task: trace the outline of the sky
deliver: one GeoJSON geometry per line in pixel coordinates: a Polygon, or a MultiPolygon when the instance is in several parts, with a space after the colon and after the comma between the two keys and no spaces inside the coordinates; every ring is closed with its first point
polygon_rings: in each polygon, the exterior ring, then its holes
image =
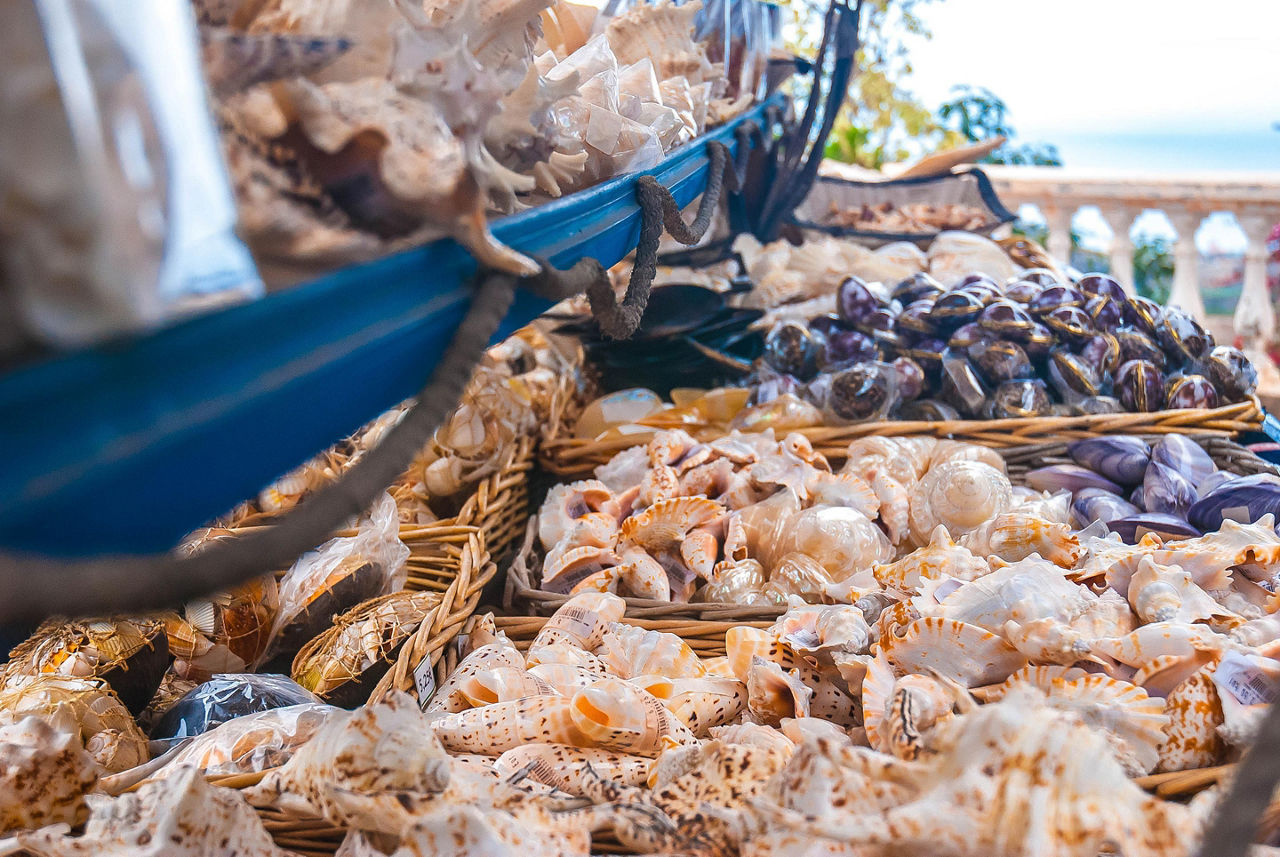
{"type": "MultiPolygon", "coordinates": [[[[1280,0],[1073,0],[1069,4],[1047,0],[936,0],[918,10],[934,38],[911,42],[914,71],[906,85],[928,106],[934,109],[957,83],[987,87],[1005,101],[1019,142],[1053,142],[1067,166],[1162,171],[1280,171],[1280,91],[1280,0]]],[[[1200,230],[1199,245],[1231,243],[1232,220],[1219,217],[1200,230]]],[[[1137,232],[1172,233],[1162,218],[1147,215],[1137,232]]]]}

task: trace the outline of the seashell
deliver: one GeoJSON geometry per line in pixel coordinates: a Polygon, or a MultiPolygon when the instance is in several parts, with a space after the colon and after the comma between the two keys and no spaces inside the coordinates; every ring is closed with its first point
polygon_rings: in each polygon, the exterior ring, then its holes
{"type": "Polygon", "coordinates": [[[0,719],[0,833],[17,829],[36,828],[59,823],[74,824],[82,813],[85,793],[98,781],[99,766],[84,750],[78,725],[68,712],[56,711],[50,716],[33,714],[0,719]]]}
{"type": "Polygon", "coordinates": [[[911,760],[917,759],[923,750],[926,735],[936,724],[952,715],[952,697],[939,681],[926,676],[908,675],[895,680],[885,689],[883,679],[863,684],[864,723],[875,723],[864,727],[873,746],[900,759],[911,760]]]}
{"type": "Polygon", "coordinates": [[[1182,409],[1213,409],[1219,407],[1219,397],[1217,391],[1209,380],[1201,375],[1191,374],[1170,380],[1166,390],[1166,408],[1171,410],[1182,409]]]}
{"type": "Polygon", "coordinates": [[[824,819],[757,802],[756,807],[774,825],[842,843],[890,848],[903,853],[976,854],[1039,854],[1048,842],[1058,844],[1057,854],[1085,856],[1107,851],[1169,857],[1185,853],[1188,842],[1193,841],[1202,822],[1191,809],[1143,793],[1111,753],[1107,736],[1083,722],[1075,712],[1054,710],[1029,689],[997,702],[936,725],[930,736],[931,755],[914,763],[896,761],[892,764],[854,748],[841,761],[849,768],[864,771],[869,784],[858,791],[883,794],[889,783],[901,783],[890,805],[880,810],[873,801],[865,811],[843,809],[838,818],[824,819]],[[1006,823],[1010,813],[1029,822],[1013,831],[1006,823]],[[1001,794],[998,809],[978,796],[1001,794]]]}
{"type": "Polygon", "coordinates": [[[557,691],[535,674],[527,671],[509,667],[480,670],[460,683],[458,690],[474,709],[493,704],[513,701],[532,696],[559,695],[557,691]]]}
{"type": "MultiPolygon", "coordinates": [[[[1067,445],[1068,453],[1078,465],[1091,470],[1118,485],[1132,486],[1141,483],[1152,454],[1151,448],[1142,438],[1126,435],[1114,435],[1075,441],[1067,445]]],[[[1108,489],[1115,493],[1121,493],[1115,489],[1108,489]]]]}
{"type": "MultiPolygon", "coordinates": [[[[600,579],[602,572],[609,572],[623,565],[622,558],[612,549],[588,545],[572,548],[567,541],[565,550],[555,550],[548,554],[543,564],[540,589],[565,595],[580,586],[589,587],[588,580],[594,582],[600,579]]],[[[620,572],[613,572],[612,578],[616,579],[620,572]]]]}
{"type": "Polygon", "coordinates": [[[743,559],[735,561],[725,560],[714,567],[710,582],[699,590],[692,600],[700,602],[717,602],[741,604],[745,605],[757,603],[762,599],[761,590],[765,582],[765,573],[762,565],[755,559],[743,559]]]}
{"type": "Polygon", "coordinates": [[[1002,680],[1026,663],[1026,659],[1003,639],[979,627],[951,619],[927,617],[912,622],[901,635],[892,635],[880,641],[880,648],[893,668],[905,673],[935,674],[969,687],[992,684],[1002,680]]]}
{"type": "Polygon", "coordinates": [[[1255,653],[1228,651],[1209,672],[1209,677],[1217,688],[1224,721],[1217,731],[1227,743],[1234,746],[1246,746],[1251,743],[1263,717],[1276,696],[1276,684],[1280,676],[1280,661],[1255,653]]]}
{"type": "Polygon", "coordinates": [[[620,65],[629,65],[649,58],[660,81],[682,76],[692,84],[700,83],[713,72],[702,45],[693,42],[694,21],[701,4],[686,4],[682,6],[667,3],[653,6],[633,7],[610,20],[605,30],[608,43],[620,65]]]}
{"type": "Polygon", "coordinates": [[[1166,514],[1183,517],[1197,498],[1194,485],[1178,472],[1154,460],[1148,467],[1143,485],[1143,506],[1149,513],[1166,514]]]}
{"type": "Polygon", "coordinates": [[[284,857],[288,853],[277,847],[254,810],[236,790],[209,785],[198,770],[186,766],[163,781],[144,783],[137,792],[94,801],[83,833],[73,839],[57,826],[17,835],[17,845],[27,853],[46,855],[103,855],[109,857],[207,854],[213,842],[225,852],[254,857],[284,857]]]}
{"type": "Polygon", "coordinates": [[[841,506],[854,509],[869,518],[874,519],[880,510],[881,502],[877,492],[862,479],[851,473],[834,474],[812,470],[803,487],[811,505],[841,506]]]}
{"type": "Polygon", "coordinates": [[[1211,349],[1203,359],[1202,368],[1205,375],[1210,379],[1226,401],[1233,402],[1243,401],[1254,394],[1258,383],[1258,372],[1249,359],[1240,350],[1230,346],[1219,345],[1211,349]]]}
{"type": "Polygon", "coordinates": [[[45,716],[64,711],[69,717],[59,722],[59,727],[74,725],[89,754],[107,774],[118,773],[146,762],[149,757],[147,739],[138,727],[131,714],[104,681],[96,679],[84,679],[46,673],[24,679],[22,683],[0,689],[0,719],[18,719],[27,713],[45,716]]]}
{"type": "Polygon", "coordinates": [[[952,540],[944,527],[940,525],[933,532],[928,543],[891,564],[873,566],[872,570],[877,582],[884,587],[907,591],[917,590],[925,580],[947,577],[963,581],[973,580],[990,572],[990,566],[985,560],[971,552],[969,548],[952,540]]]}
{"type": "Polygon", "coordinates": [[[1156,326],[1156,334],[1162,348],[1178,362],[1195,361],[1201,357],[1213,347],[1213,338],[1192,316],[1175,307],[1164,307],[1156,326]]]}
{"type": "Polygon", "coordinates": [[[945,286],[957,282],[973,271],[985,272],[1002,282],[1016,273],[1015,267],[1005,252],[994,242],[984,237],[971,233],[955,231],[945,231],[936,236],[928,248],[929,273],[945,286]]]}
{"type": "Polygon", "coordinates": [[[598,748],[584,748],[563,744],[531,744],[506,751],[493,762],[494,769],[505,779],[523,771],[532,779],[571,794],[582,794],[582,783],[588,766],[597,774],[609,780],[635,786],[645,784],[654,765],[653,759],[598,748]]]}
{"type": "Polygon", "coordinates": [[[1188,623],[1217,618],[1230,618],[1230,614],[1192,580],[1191,574],[1179,568],[1159,565],[1149,557],[1142,557],[1128,587],[1128,598],[1138,616],[1145,622],[1177,622],[1188,623]]]}
{"type": "Polygon", "coordinates": [[[1008,509],[1012,504],[1012,488],[1005,474],[980,461],[953,460],[934,465],[912,490],[910,519],[913,538],[919,544],[924,544],[939,524],[950,532],[963,532],[1008,509]]]}
{"type": "Polygon", "coordinates": [[[529,667],[547,664],[556,664],[570,666],[603,676],[609,672],[602,660],[594,654],[565,643],[554,643],[528,652],[527,663],[529,667]]]}
{"type": "Polygon", "coordinates": [[[820,601],[822,597],[834,584],[832,577],[815,558],[803,553],[791,552],[777,559],[761,592],[772,603],[788,605],[797,600],[808,602],[820,601]]]}
{"type": "Polygon", "coordinates": [[[665,706],[698,737],[705,738],[710,728],[726,724],[738,716],[747,703],[747,689],[745,684],[735,678],[712,677],[672,679],[658,674],[632,678],[631,682],[662,701],[665,706]]]}
{"type": "Polygon", "coordinates": [[[747,709],[764,724],[777,726],[784,717],[809,717],[809,702],[814,692],[801,681],[797,671],[784,671],[778,663],[756,655],[746,673],[747,709]]]}
{"type": "Polygon", "coordinates": [[[47,620],[28,638],[10,651],[8,662],[0,671],[5,683],[13,683],[16,677],[48,673],[86,678],[100,678],[108,684],[133,715],[139,714],[154,695],[167,668],[169,654],[165,623],[156,619],[112,617],[103,619],[70,621],[59,618],[47,620]]]}
{"type": "Polygon", "coordinates": [[[1006,463],[999,453],[989,447],[949,440],[940,440],[931,448],[927,464],[926,471],[949,461],[977,461],[988,465],[1003,474],[1006,474],[1006,463]]]}
{"type": "Polygon", "coordinates": [[[559,694],[571,697],[578,689],[592,685],[604,675],[604,671],[596,672],[578,666],[561,663],[540,663],[529,668],[528,672],[559,694]]]}
{"type": "Polygon", "coordinates": [[[1164,730],[1165,740],[1159,749],[1157,771],[1166,772],[1204,768],[1219,764],[1225,756],[1226,746],[1217,730],[1223,723],[1222,706],[1217,689],[1207,670],[1201,670],[1177,685],[1166,697],[1164,710],[1169,720],[1164,730]]]}
{"type": "Polygon", "coordinates": [[[661,675],[670,678],[698,678],[706,675],[706,670],[691,647],[677,635],[614,622],[604,632],[599,655],[613,674],[625,679],[645,675],[661,675]]]}
{"type": "Polygon", "coordinates": [[[657,755],[666,747],[696,743],[696,739],[686,726],[670,713],[656,697],[621,679],[605,678],[592,686],[581,690],[571,698],[570,712],[572,724],[589,743],[583,744],[573,741],[559,742],[617,750],[639,755],[657,755]]]}
{"type": "Polygon", "coordinates": [[[1148,534],[1153,534],[1163,539],[1181,539],[1192,538],[1200,535],[1200,531],[1183,519],[1175,515],[1152,513],[1143,513],[1110,521],[1108,528],[1126,542],[1135,543],[1148,534]]]}
{"type": "Polygon", "coordinates": [[[1047,386],[1039,379],[1032,380],[1016,380],[1003,382],[996,389],[993,396],[992,415],[995,419],[1014,418],[1024,418],[1048,415],[1052,406],[1047,386]]]}
{"type": "Polygon", "coordinates": [[[1126,410],[1148,412],[1160,410],[1164,404],[1163,381],[1160,370],[1154,363],[1146,360],[1129,360],[1121,366],[1116,374],[1114,382],[1117,396],[1126,410]]]}
{"type": "Polygon", "coordinates": [[[1060,284],[1052,284],[1045,287],[1037,297],[1030,302],[1029,309],[1038,315],[1044,315],[1061,308],[1083,308],[1086,303],[1086,294],[1071,286],[1060,284]]]}
{"type": "MultiPolygon", "coordinates": [[[[588,404],[575,423],[573,436],[585,439],[594,439],[612,427],[637,423],[663,409],[663,400],[653,391],[641,388],[632,388],[607,394],[588,404]]],[[[630,480],[617,480],[611,477],[620,468],[625,467],[629,459],[617,462],[619,456],[628,454],[624,452],[615,457],[609,465],[602,465],[611,478],[597,472],[596,477],[615,492],[635,482],[630,480]]]]}
{"type": "MultiPolygon", "coordinates": [[[[433,724],[411,697],[395,691],[379,703],[367,705],[347,715],[336,713],[328,718],[311,740],[302,745],[284,765],[271,771],[259,784],[243,792],[254,806],[273,806],[291,814],[320,816],[337,825],[398,834],[417,811],[424,809],[449,782],[450,759],[433,733],[433,724]]],[[[464,715],[448,713],[434,723],[464,715]]],[[[561,699],[557,697],[536,697],[532,700],[561,699]]]]}
{"type": "Polygon", "coordinates": [[[610,580],[616,580],[628,594],[634,597],[665,601],[677,600],[687,601],[691,593],[695,578],[691,569],[685,569],[683,573],[675,576],[669,575],[668,569],[646,551],[636,546],[629,546],[621,552],[619,558],[621,564],[609,570],[610,574],[605,579],[606,586],[610,580]],[[673,592],[673,585],[678,582],[682,586],[679,593],[673,592]]]}
{"type": "Polygon", "coordinates": [[[1109,527],[1112,521],[1141,514],[1141,510],[1136,506],[1111,492],[1096,488],[1086,488],[1076,492],[1071,508],[1073,522],[1082,529],[1095,521],[1100,521],[1109,527]]]}
{"type": "Polygon", "coordinates": [[[770,631],[743,625],[736,625],[726,630],[725,643],[730,673],[739,680],[745,682],[752,664],[757,657],[778,663],[787,667],[795,666],[793,650],[770,631]]]}
{"type": "Polygon", "coordinates": [[[583,747],[595,746],[590,739],[577,729],[571,711],[574,697],[554,695],[537,695],[501,702],[443,715],[431,722],[431,730],[448,751],[496,755],[527,743],[563,743],[583,747]]]}
{"type": "Polygon", "coordinates": [[[942,355],[940,397],[966,415],[972,418],[979,417],[985,402],[990,398],[990,391],[971,363],[952,348],[948,348],[942,355]]]}
{"type": "Polygon", "coordinates": [[[1272,474],[1265,473],[1236,479],[1226,483],[1194,503],[1188,511],[1188,520],[1195,526],[1207,532],[1225,527],[1227,520],[1245,524],[1261,521],[1266,515],[1271,515],[1273,519],[1280,518],[1280,479],[1272,474]]]}
{"type": "Polygon", "coordinates": [[[467,709],[470,705],[459,689],[462,682],[482,671],[502,668],[525,669],[526,663],[525,658],[503,634],[499,640],[475,649],[460,661],[450,674],[440,685],[425,709],[428,713],[445,712],[459,712],[467,709]]]}
{"type": "Polygon", "coordinates": [[[1121,491],[1121,487],[1089,469],[1073,465],[1055,465],[1029,471],[1023,479],[1027,486],[1039,491],[1078,491],[1087,488],[1096,488],[1118,495],[1121,491]]]}
{"type": "Polygon", "coordinates": [[[1142,625],[1129,634],[1120,637],[1099,639],[1093,645],[1094,651],[1130,667],[1141,668],[1164,656],[1172,656],[1183,659],[1195,658],[1199,652],[1221,652],[1226,641],[1205,626],[1163,622],[1142,625]]]}
{"type": "Polygon", "coordinates": [[[539,538],[545,550],[551,550],[572,528],[575,521],[592,513],[604,513],[616,516],[618,511],[613,492],[600,480],[584,480],[564,485],[556,485],[548,494],[539,512],[539,538]]]}
{"type": "Polygon", "coordinates": [[[851,605],[828,605],[792,608],[776,620],[769,631],[794,653],[808,657],[826,654],[837,651],[865,652],[871,644],[872,636],[861,609],[851,605]]]}
{"type": "Polygon", "coordinates": [[[1016,688],[1023,685],[1029,685],[1047,693],[1051,691],[1054,680],[1070,681],[1091,675],[1082,668],[1057,665],[1029,665],[1016,671],[1001,683],[971,690],[971,695],[980,702],[987,703],[999,701],[1016,688]]]}
{"type": "Polygon", "coordinates": [[[890,365],[878,362],[866,362],[852,365],[830,376],[825,395],[820,402],[824,413],[832,420],[842,424],[872,421],[883,418],[894,405],[897,374],[890,365]]]}
{"type": "Polygon", "coordinates": [[[619,621],[625,613],[626,605],[622,598],[607,593],[584,593],[570,598],[549,618],[530,645],[532,651],[547,645],[561,642],[594,652],[602,641],[604,632],[609,624],[619,621]]]}
{"type": "MultiPolygon", "coordinates": [[[[1035,515],[1014,511],[998,514],[964,536],[960,542],[977,556],[996,557],[1006,562],[1015,563],[1036,554],[1064,568],[1072,568],[1083,552],[1078,538],[1066,524],[1047,521],[1035,515]]],[[[960,579],[973,580],[973,576],[960,579]]]]}

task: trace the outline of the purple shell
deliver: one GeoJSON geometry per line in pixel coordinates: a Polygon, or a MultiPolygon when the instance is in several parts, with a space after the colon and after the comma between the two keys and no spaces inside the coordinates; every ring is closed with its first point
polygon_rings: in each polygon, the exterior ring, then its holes
{"type": "Polygon", "coordinates": [[[1143,484],[1139,484],[1131,491],[1128,497],[1128,502],[1145,511],[1144,504],[1143,484]]]}
{"type": "Polygon", "coordinates": [[[818,369],[826,371],[853,363],[875,360],[878,355],[874,342],[867,336],[861,332],[846,330],[838,330],[829,334],[819,354],[818,369]]]}
{"type": "Polygon", "coordinates": [[[837,311],[841,320],[849,325],[855,325],[879,307],[879,302],[866,283],[856,276],[849,276],[837,288],[837,311]]]}
{"type": "Polygon", "coordinates": [[[1150,446],[1141,438],[1128,435],[1117,435],[1081,440],[1068,444],[1067,450],[1072,459],[1081,466],[1091,469],[1109,480],[1125,486],[1138,484],[1142,481],[1152,454],[1150,446]]]}
{"type": "Polygon", "coordinates": [[[1192,505],[1188,513],[1188,519],[1196,526],[1206,531],[1220,528],[1224,519],[1228,519],[1243,523],[1254,523],[1267,513],[1280,517],[1280,478],[1272,474],[1259,474],[1232,480],[1219,487],[1192,505]]]}
{"type": "Polygon", "coordinates": [[[1135,545],[1148,531],[1154,533],[1164,540],[1194,538],[1202,535],[1201,531],[1184,520],[1173,515],[1154,513],[1144,513],[1114,520],[1108,525],[1110,530],[1119,535],[1124,542],[1135,545]]]}
{"type": "Polygon", "coordinates": [[[1141,514],[1142,510],[1113,493],[1095,488],[1086,488],[1076,493],[1071,506],[1073,519],[1080,529],[1095,521],[1100,521],[1109,525],[1112,521],[1141,514]]]}
{"type": "Polygon", "coordinates": [[[1148,467],[1144,477],[1143,488],[1144,507],[1148,512],[1185,516],[1189,508],[1198,499],[1193,483],[1180,473],[1160,463],[1153,461],[1148,467]]]}
{"type": "Polygon", "coordinates": [[[1219,470],[1211,474],[1195,486],[1200,497],[1205,497],[1209,494],[1225,484],[1233,481],[1240,477],[1236,474],[1226,471],[1219,470]]]}
{"type": "Polygon", "coordinates": [[[1172,434],[1165,437],[1155,444],[1151,454],[1151,461],[1161,464],[1182,475],[1194,486],[1199,484],[1218,469],[1213,460],[1201,446],[1184,436],[1172,434]]]}
{"type": "Polygon", "coordinates": [[[1087,488],[1098,488],[1118,495],[1122,490],[1120,486],[1089,469],[1073,465],[1056,465],[1029,471],[1025,477],[1026,485],[1038,491],[1058,491],[1065,490],[1075,492],[1087,488]]]}

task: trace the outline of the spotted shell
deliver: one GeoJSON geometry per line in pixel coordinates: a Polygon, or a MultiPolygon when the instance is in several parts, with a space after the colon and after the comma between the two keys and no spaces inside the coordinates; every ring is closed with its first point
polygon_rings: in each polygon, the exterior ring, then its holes
{"type": "MultiPolygon", "coordinates": [[[[581,690],[571,699],[570,712],[573,726],[591,743],[586,745],[622,751],[639,755],[656,755],[668,746],[696,743],[696,739],[686,726],[666,709],[660,700],[638,687],[620,679],[606,678],[589,687],[581,690]]],[[[576,743],[571,740],[557,743],[576,743]]]]}
{"type": "Polygon", "coordinates": [[[604,631],[608,624],[622,620],[627,605],[623,599],[609,593],[584,593],[571,598],[557,609],[538,633],[529,649],[537,649],[555,642],[564,642],[594,652],[602,641],[604,631]]]}
{"type": "Polygon", "coordinates": [[[631,682],[662,701],[665,706],[698,737],[706,737],[709,729],[726,724],[739,715],[747,704],[747,689],[744,683],[734,678],[720,678],[710,677],[673,679],[658,675],[632,677],[631,682]]]}
{"type": "Polygon", "coordinates": [[[0,832],[63,822],[74,824],[84,805],[84,795],[98,779],[99,767],[85,751],[78,732],[78,724],[65,713],[52,717],[28,715],[0,722],[0,832]]]}
{"type": "Polygon", "coordinates": [[[528,672],[554,690],[562,695],[571,696],[580,688],[587,687],[599,680],[605,673],[592,671],[578,666],[560,663],[539,663],[529,668],[528,672]]]}
{"type": "Polygon", "coordinates": [[[664,632],[644,629],[615,621],[604,632],[600,649],[601,657],[612,673],[622,678],[630,678],[643,675],[660,675],[670,678],[691,678],[705,676],[706,669],[690,646],[678,636],[664,632]]]}
{"type": "Polygon", "coordinates": [[[933,466],[912,490],[910,519],[912,535],[918,544],[925,544],[937,526],[945,526],[949,532],[962,534],[1010,508],[1012,504],[1012,487],[1007,477],[998,470],[980,461],[952,460],[933,466]]]}
{"type": "Polygon", "coordinates": [[[479,647],[463,658],[448,677],[439,686],[436,693],[426,708],[427,712],[455,712],[465,710],[472,705],[461,692],[461,684],[480,671],[502,668],[521,670],[525,669],[525,658],[506,637],[502,636],[498,641],[479,647]]]}
{"type": "Polygon", "coordinates": [[[563,744],[530,744],[505,751],[493,764],[499,774],[508,777],[525,770],[530,778],[573,794],[581,794],[581,780],[588,765],[604,778],[630,785],[640,785],[645,783],[654,764],[654,759],[614,751],[595,748],[584,748],[563,744]]]}
{"type": "Polygon", "coordinates": [[[1226,753],[1226,745],[1218,731],[1224,721],[1221,701],[1216,687],[1206,670],[1202,669],[1176,686],[1166,697],[1164,710],[1169,720],[1164,730],[1165,739],[1159,750],[1158,771],[1179,771],[1208,767],[1220,763],[1226,753]]]}
{"type": "Polygon", "coordinates": [[[516,700],[531,696],[560,695],[557,691],[536,675],[527,671],[509,667],[503,667],[495,669],[482,670],[470,676],[459,685],[459,691],[474,709],[496,703],[516,700]]]}
{"type": "Polygon", "coordinates": [[[777,726],[784,717],[806,717],[810,715],[810,700],[814,693],[800,678],[797,670],[785,671],[775,662],[756,656],[747,671],[746,681],[748,710],[763,723],[777,726]]]}
{"type": "Polygon", "coordinates": [[[767,630],[741,625],[732,627],[727,631],[725,636],[728,665],[733,675],[741,681],[745,681],[754,659],[758,657],[777,662],[786,667],[796,666],[792,649],[781,641],[776,635],[767,630]]]}

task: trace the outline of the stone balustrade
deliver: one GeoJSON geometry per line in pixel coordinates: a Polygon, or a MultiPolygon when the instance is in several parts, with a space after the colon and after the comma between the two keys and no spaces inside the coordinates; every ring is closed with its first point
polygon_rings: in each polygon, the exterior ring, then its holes
{"type": "Polygon", "coordinates": [[[1199,281],[1199,256],[1195,244],[1195,233],[1203,219],[1215,211],[1232,212],[1247,236],[1243,289],[1233,318],[1234,330],[1252,350],[1275,338],[1276,312],[1268,293],[1266,278],[1266,239],[1273,225],[1280,221],[1280,172],[1143,174],[1051,167],[991,166],[983,166],[1003,203],[1013,211],[1023,204],[1036,205],[1048,222],[1047,250],[1058,260],[1070,258],[1070,224],[1078,208],[1095,204],[1115,235],[1110,250],[1111,274],[1129,290],[1133,290],[1133,246],[1129,233],[1135,219],[1147,209],[1164,211],[1176,231],[1174,278],[1170,300],[1204,320],[1205,316],[1199,281]]]}

